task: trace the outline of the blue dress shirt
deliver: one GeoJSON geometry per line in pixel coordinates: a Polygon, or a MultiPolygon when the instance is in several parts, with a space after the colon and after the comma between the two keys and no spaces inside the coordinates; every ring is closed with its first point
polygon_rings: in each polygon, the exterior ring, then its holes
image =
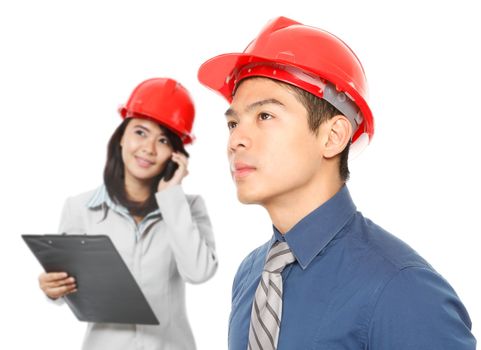
{"type": "Polygon", "coordinates": [[[274,227],[274,234],[271,240],[249,254],[241,264],[234,280],[229,330],[229,350],[246,350],[252,303],[269,248],[277,240],[287,242],[297,260],[283,271],[283,311],[279,339],[278,350],[294,350],[317,349],[329,350],[344,349],[395,350],[440,350],[444,349],[471,350],[476,349],[476,341],[471,332],[471,323],[468,313],[453,289],[431,266],[410,247],[357,212],[346,185],[336,195],[304,218],[283,236],[274,227]]]}

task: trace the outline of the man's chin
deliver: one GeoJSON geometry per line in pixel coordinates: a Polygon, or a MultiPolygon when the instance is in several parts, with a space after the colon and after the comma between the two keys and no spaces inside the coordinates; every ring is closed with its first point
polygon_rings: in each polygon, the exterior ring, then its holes
{"type": "Polygon", "coordinates": [[[239,201],[244,204],[261,204],[262,202],[262,198],[259,193],[255,193],[251,192],[250,193],[246,193],[246,191],[241,191],[237,190],[237,196],[239,201]]]}

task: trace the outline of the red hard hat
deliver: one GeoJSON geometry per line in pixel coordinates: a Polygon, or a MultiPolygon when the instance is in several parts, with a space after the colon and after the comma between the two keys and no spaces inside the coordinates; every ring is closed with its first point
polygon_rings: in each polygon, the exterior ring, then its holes
{"type": "Polygon", "coordinates": [[[169,78],[152,78],[142,82],[134,89],[125,105],[119,108],[119,113],[123,118],[130,117],[147,117],[170,129],[181,137],[184,144],[190,143],[196,138],[191,134],[195,113],[194,105],[189,93],[181,84],[174,80],[169,78]]]}
{"type": "Polygon", "coordinates": [[[207,61],[199,68],[198,77],[201,83],[219,93],[231,102],[237,85],[242,79],[252,76],[261,76],[285,82],[298,87],[330,102],[349,118],[354,127],[353,144],[363,148],[369,141],[374,133],[374,123],[371,111],[367,103],[368,95],[368,86],[363,68],[359,60],[352,50],[341,40],[335,36],[323,30],[305,25],[284,17],[278,17],[267,24],[260,33],[247,47],[243,53],[234,53],[219,55],[207,61]]]}

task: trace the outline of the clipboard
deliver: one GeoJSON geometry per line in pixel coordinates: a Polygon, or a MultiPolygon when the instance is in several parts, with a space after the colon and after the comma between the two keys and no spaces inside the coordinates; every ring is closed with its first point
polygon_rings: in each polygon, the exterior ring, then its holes
{"type": "Polygon", "coordinates": [[[120,323],[158,325],[159,322],[145,297],[130,271],[108,236],[104,235],[81,235],[47,234],[45,235],[21,235],[25,242],[36,257],[46,272],[67,272],[69,276],[75,277],[78,291],[63,297],[79,321],[102,323],[120,323]]]}

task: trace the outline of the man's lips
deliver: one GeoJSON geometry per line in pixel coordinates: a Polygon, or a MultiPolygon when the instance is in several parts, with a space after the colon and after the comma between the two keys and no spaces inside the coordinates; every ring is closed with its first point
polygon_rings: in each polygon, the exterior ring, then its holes
{"type": "Polygon", "coordinates": [[[144,158],[137,156],[135,156],[135,158],[137,162],[138,165],[143,168],[148,168],[154,164],[155,163],[144,158]]]}
{"type": "Polygon", "coordinates": [[[240,162],[236,162],[232,165],[231,166],[231,170],[232,174],[235,179],[239,179],[247,176],[256,170],[256,167],[252,166],[252,165],[240,162]]]}

